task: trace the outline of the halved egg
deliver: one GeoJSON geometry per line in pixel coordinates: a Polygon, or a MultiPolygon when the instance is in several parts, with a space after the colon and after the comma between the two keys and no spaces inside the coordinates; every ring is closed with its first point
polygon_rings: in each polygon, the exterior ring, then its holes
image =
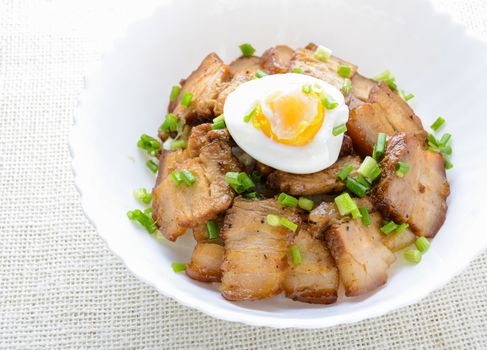
{"type": "Polygon", "coordinates": [[[332,165],[338,157],[344,134],[334,136],[332,132],[334,127],[346,123],[348,119],[348,108],[344,102],[342,93],[330,84],[315,78],[301,74],[288,73],[267,76],[244,83],[227,97],[224,107],[224,117],[228,130],[239,147],[255,159],[274,168],[292,173],[303,174],[320,171],[332,165]],[[323,103],[325,97],[330,101],[336,102],[336,108],[326,109],[323,103]]]}

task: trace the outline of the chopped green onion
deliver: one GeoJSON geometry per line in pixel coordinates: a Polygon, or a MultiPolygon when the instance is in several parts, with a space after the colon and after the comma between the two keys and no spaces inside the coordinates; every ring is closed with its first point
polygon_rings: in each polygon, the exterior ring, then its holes
{"type": "Polygon", "coordinates": [[[359,174],[358,176],[354,178],[356,181],[368,189],[372,188],[370,183],[364,176],[359,174]]]}
{"type": "Polygon", "coordinates": [[[369,188],[363,185],[351,177],[349,175],[346,180],[346,186],[351,192],[360,197],[364,197],[366,193],[369,188]]]}
{"type": "Polygon", "coordinates": [[[243,197],[247,199],[257,199],[257,196],[258,198],[257,192],[248,192],[250,193],[243,194],[243,197]]]}
{"type": "Polygon", "coordinates": [[[345,78],[343,82],[343,84],[341,89],[344,95],[347,96],[350,94],[352,86],[352,83],[350,79],[349,78],[345,78]]]}
{"type": "Polygon", "coordinates": [[[396,169],[396,176],[400,177],[404,177],[405,174],[409,171],[411,167],[410,164],[403,162],[398,162],[395,167],[396,169]]]}
{"type": "Polygon", "coordinates": [[[174,272],[181,272],[186,270],[186,264],[184,263],[179,263],[173,262],[171,265],[172,268],[174,272]]]}
{"type": "Polygon", "coordinates": [[[161,145],[159,141],[152,137],[148,135],[144,134],[143,133],[137,143],[137,146],[142,149],[146,150],[148,154],[152,155],[156,155],[157,152],[161,149],[161,145]]]}
{"type": "Polygon", "coordinates": [[[444,148],[442,153],[447,156],[451,156],[452,154],[452,149],[451,145],[449,145],[444,148]]]}
{"type": "Polygon", "coordinates": [[[179,85],[174,85],[171,90],[170,95],[170,102],[174,102],[178,96],[180,92],[181,88],[179,85]]]}
{"type": "Polygon", "coordinates": [[[340,170],[337,175],[337,178],[341,180],[341,181],[345,181],[347,177],[353,170],[354,169],[352,165],[350,164],[348,165],[347,165],[340,170]]]}
{"type": "Polygon", "coordinates": [[[254,106],[246,116],[245,114],[244,121],[245,122],[249,122],[252,118],[255,113],[256,109],[256,106],[254,106]]]}
{"type": "Polygon", "coordinates": [[[358,210],[357,206],[354,200],[350,197],[349,193],[345,192],[335,198],[335,203],[341,216],[343,216],[352,213],[352,211],[358,210]]]}
{"type": "Polygon", "coordinates": [[[336,126],[335,126],[332,131],[333,136],[337,136],[346,132],[347,131],[347,127],[346,124],[341,124],[336,126]]]}
{"type": "Polygon", "coordinates": [[[395,82],[395,78],[391,76],[391,72],[388,70],[386,70],[375,77],[374,76],[374,80],[380,82],[382,81],[386,83],[392,91],[398,90],[397,89],[397,85],[395,82]]]}
{"type": "Polygon", "coordinates": [[[302,209],[303,209],[307,211],[311,211],[314,207],[315,204],[313,200],[303,197],[299,197],[298,202],[298,206],[302,209]]]}
{"type": "Polygon", "coordinates": [[[422,255],[420,251],[416,249],[409,249],[404,252],[404,259],[411,263],[418,264],[421,260],[422,255]]]}
{"type": "Polygon", "coordinates": [[[453,165],[449,159],[445,159],[445,169],[449,170],[449,169],[453,168],[453,165]]]}
{"type": "Polygon", "coordinates": [[[278,202],[283,205],[289,207],[296,207],[298,204],[298,199],[283,192],[279,194],[278,198],[278,202]]]}
{"type": "Polygon", "coordinates": [[[407,94],[406,94],[404,90],[400,90],[399,93],[399,95],[403,100],[407,102],[408,101],[415,97],[415,95],[411,93],[407,94]]]}
{"type": "Polygon", "coordinates": [[[360,166],[358,170],[358,173],[369,179],[373,181],[374,180],[380,175],[381,171],[376,160],[370,156],[366,156],[366,157],[360,166]]]}
{"type": "Polygon", "coordinates": [[[330,96],[327,96],[323,97],[322,101],[323,107],[324,105],[326,109],[331,110],[335,109],[338,105],[338,102],[334,101],[330,96]]]}
{"type": "Polygon", "coordinates": [[[253,55],[255,51],[255,48],[249,43],[243,43],[245,44],[241,44],[239,47],[241,51],[243,56],[245,57],[249,57],[253,55]]]}
{"type": "Polygon", "coordinates": [[[423,236],[420,237],[415,240],[415,244],[417,248],[420,252],[424,252],[429,249],[430,245],[430,242],[423,236]]]}
{"type": "Polygon", "coordinates": [[[188,107],[191,103],[192,102],[193,94],[190,92],[185,92],[182,98],[181,103],[184,107],[188,107]]]}
{"type": "Polygon", "coordinates": [[[311,85],[307,84],[306,84],[302,86],[302,92],[306,94],[312,93],[311,92],[312,90],[311,85]]]}
{"type": "Polygon", "coordinates": [[[294,232],[295,232],[298,226],[298,225],[293,222],[287,218],[285,217],[280,217],[279,220],[280,225],[294,232]]]}
{"type": "Polygon", "coordinates": [[[361,216],[361,214],[358,208],[354,209],[351,212],[352,218],[355,219],[360,218],[361,216]]]}
{"type": "Polygon", "coordinates": [[[394,232],[398,234],[401,233],[409,227],[409,224],[405,223],[401,223],[403,224],[398,225],[398,227],[394,232]]]}
{"type": "Polygon", "coordinates": [[[445,120],[442,116],[438,117],[430,127],[433,131],[437,131],[440,127],[444,125],[445,121],[445,120]]]}
{"type": "Polygon", "coordinates": [[[254,183],[260,183],[262,180],[263,175],[260,171],[256,170],[253,170],[255,171],[252,171],[251,176],[252,181],[254,181],[254,183]]]}
{"type": "Polygon", "coordinates": [[[374,147],[373,150],[373,157],[377,162],[384,155],[386,146],[387,135],[384,133],[379,133],[378,135],[377,142],[374,147]]]}
{"type": "Polygon", "coordinates": [[[158,165],[152,160],[148,160],[146,163],[147,168],[148,168],[154,173],[156,173],[158,170],[158,165]]]}
{"type": "Polygon", "coordinates": [[[170,143],[170,149],[173,151],[178,149],[185,148],[186,147],[186,143],[185,141],[181,139],[182,140],[172,140],[170,143]]]}
{"type": "Polygon", "coordinates": [[[257,78],[261,78],[268,75],[268,74],[264,72],[261,70],[257,70],[255,74],[255,75],[257,78]]]}
{"type": "Polygon", "coordinates": [[[361,216],[362,214],[362,219],[361,219],[363,224],[367,226],[371,224],[371,221],[368,208],[366,207],[360,207],[359,209],[361,216]]]}
{"type": "Polygon", "coordinates": [[[324,62],[328,61],[328,60],[331,56],[332,52],[333,51],[321,45],[319,45],[315,51],[313,55],[317,60],[324,62]]]}
{"type": "Polygon", "coordinates": [[[225,121],[224,120],[224,116],[222,115],[219,116],[213,119],[213,123],[211,127],[213,129],[211,130],[225,129],[226,127],[225,121]]]}
{"type": "Polygon", "coordinates": [[[432,146],[439,147],[439,142],[435,137],[434,135],[430,134],[428,134],[428,137],[427,137],[429,145],[432,146]]]}
{"type": "Polygon", "coordinates": [[[143,213],[150,216],[152,214],[153,210],[153,208],[151,207],[146,208],[143,212],[145,212],[143,213]]]}
{"type": "Polygon", "coordinates": [[[206,222],[206,226],[208,237],[209,240],[213,240],[219,238],[219,230],[217,225],[215,221],[211,220],[210,220],[206,222]]]}
{"type": "Polygon", "coordinates": [[[135,209],[135,210],[127,212],[127,215],[129,219],[133,221],[137,221],[139,223],[150,233],[154,233],[157,229],[153,220],[149,215],[143,212],[139,209],[135,209]]]}
{"type": "Polygon", "coordinates": [[[450,133],[445,133],[441,138],[439,142],[440,147],[446,147],[450,144],[452,136],[450,133]]]}
{"type": "Polygon", "coordinates": [[[303,72],[302,68],[298,67],[294,68],[292,70],[293,73],[302,74],[303,72]]]}
{"type": "Polygon", "coordinates": [[[341,77],[348,78],[350,77],[351,70],[351,66],[339,65],[337,69],[337,72],[341,77]]]}
{"type": "Polygon", "coordinates": [[[291,245],[290,248],[290,252],[292,257],[292,261],[294,266],[300,265],[302,262],[302,257],[300,249],[297,245],[291,245]]]}
{"type": "Polygon", "coordinates": [[[189,169],[182,169],[180,173],[183,181],[186,185],[191,186],[196,182],[196,178],[189,169]]]}
{"type": "Polygon", "coordinates": [[[387,235],[394,231],[398,229],[399,225],[397,225],[394,221],[390,221],[388,222],[380,228],[380,231],[383,233],[387,235]]]}
{"type": "Polygon", "coordinates": [[[268,214],[266,217],[266,223],[271,226],[275,227],[280,226],[280,221],[279,216],[272,214],[268,214]]]}
{"type": "Polygon", "coordinates": [[[236,191],[234,192],[241,193],[245,191],[238,178],[239,173],[237,172],[227,172],[225,175],[225,181],[236,191]]]}
{"type": "Polygon", "coordinates": [[[178,131],[178,118],[175,114],[171,113],[169,113],[168,115],[167,113],[165,120],[161,126],[160,125],[160,130],[167,133],[169,132],[173,132],[178,131]]]}
{"type": "Polygon", "coordinates": [[[244,172],[240,172],[238,175],[237,180],[238,178],[239,184],[244,188],[244,192],[245,191],[256,188],[254,183],[248,175],[244,172]]]}
{"type": "Polygon", "coordinates": [[[148,192],[145,188],[139,188],[134,191],[134,197],[138,200],[145,204],[149,204],[151,202],[152,198],[152,194],[148,192]]]}
{"type": "Polygon", "coordinates": [[[452,149],[450,144],[452,136],[450,133],[445,133],[440,140],[437,140],[432,134],[428,134],[428,146],[429,144],[428,150],[434,152],[441,153],[445,160],[445,169],[450,169],[454,166],[451,162],[450,157],[452,153],[452,149]]]}
{"type": "Polygon", "coordinates": [[[170,174],[171,178],[171,179],[176,186],[180,185],[183,181],[182,177],[180,172],[173,172],[170,174]]]}

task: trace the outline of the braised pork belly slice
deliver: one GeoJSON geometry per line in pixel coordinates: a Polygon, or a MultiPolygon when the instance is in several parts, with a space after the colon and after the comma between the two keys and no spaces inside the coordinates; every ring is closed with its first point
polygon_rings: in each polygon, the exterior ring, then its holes
{"type": "Polygon", "coordinates": [[[377,208],[381,211],[383,215],[392,219],[397,223],[406,222],[415,234],[431,238],[437,233],[445,220],[447,209],[446,200],[449,194],[449,185],[446,178],[443,155],[426,150],[425,133],[400,133],[388,138],[386,152],[381,164],[383,170],[381,178],[375,189],[373,197],[377,208]],[[399,161],[410,164],[410,170],[402,177],[396,176],[396,166],[399,161]]]}
{"type": "Polygon", "coordinates": [[[228,95],[236,89],[240,85],[254,78],[257,71],[260,67],[260,57],[254,56],[249,57],[241,57],[236,60],[230,64],[232,71],[233,75],[231,80],[221,85],[216,101],[214,109],[214,114],[219,115],[223,114],[224,108],[224,104],[228,95]]]}
{"type": "Polygon", "coordinates": [[[192,254],[191,261],[187,266],[186,273],[190,278],[203,282],[219,282],[221,279],[221,265],[223,261],[224,253],[224,247],[220,244],[210,241],[198,242],[192,254]]]}
{"type": "Polygon", "coordinates": [[[267,184],[273,189],[295,195],[307,195],[322,194],[344,190],[345,186],[344,182],[336,178],[338,173],[344,166],[351,165],[355,168],[351,175],[355,174],[361,163],[360,157],[356,156],[346,156],[341,158],[340,158],[331,166],[319,172],[308,174],[293,174],[278,170],[273,171],[267,178],[267,184]]]}
{"type": "Polygon", "coordinates": [[[292,256],[288,252],[288,269],[282,286],[285,293],[286,297],[299,301],[316,304],[330,304],[336,302],[337,298],[337,292],[339,283],[337,267],[327,248],[322,240],[313,237],[313,234],[306,228],[300,230],[298,234],[295,236],[292,244],[298,246],[302,257],[302,263],[298,265],[293,265],[292,256]]]}
{"type": "MultiPolygon", "coordinates": [[[[189,170],[196,178],[196,182],[190,186],[183,183],[176,185],[170,176],[166,176],[153,190],[153,217],[159,229],[167,239],[173,241],[185,232],[185,228],[191,228],[208,220],[214,219],[231,205],[234,195],[233,191],[224,179],[226,172],[240,170],[239,163],[232,154],[227,135],[223,133],[208,133],[207,142],[197,148],[199,153],[196,157],[187,159],[175,167],[173,171],[189,170]]],[[[203,124],[192,129],[195,134],[201,129],[209,127],[203,124]]]]}
{"type": "Polygon", "coordinates": [[[368,99],[371,91],[373,87],[377,85],[377,82],[371,79],[367,78],[357,73],[352,77],[352,95],[362,101],[366,102],[368,99]]]}
{"type": "Polygon", "coordinates": [[[198,121],[211,119],[214,115],[213,111],[218,94],[223,84],[231,78],[231,68],[222,61],[215,53],[211,53],[203,60],[198,68],[191,73],[189,77],[181,82],[181,90],[177,98],[169,104],[168,111],[176,114],[188,124],[192,124],[198,121]],[[189,106],[182,106],[181,101],[185,93],[193,93],[192,100],[189,106]]]}
{"type": "Polygon", "coordinates": [[[398,132],[411,132],[422,131],[423,129],[420,119],[414,113],[407,103],[401,99],[398,95],[391,91],[386,83],[382,82],[372,88],[369,95],[368,102],[351,110],[347,126],[348,134],[352,139],[355,150],[362,156],[371,155],[379,133],[384,133],[389,136],[391,136],[398,132]]]}
{"type": "Polygon", "coordinates": [[[294,50],[289,47],[285,45],[277,45],[266,50],[262,56],[260,61],[260,65],[264,72],[271,74],[280,74],[288,72],[289,67],[290,63],[294,50]]]}
{"type": "Polygon", "coordinates": [[[275,227],[266,223],[266,215],[271,214],[283,216],[300,226],[301,220],[295,209],[285,208],[274,199],[256,200],[248,200],[239,197],[235,199],[232,207],[227,210],[222,231],[225,247],[225,254],[222,266],[223,275],[220,290],[223,296],[229,300],[253,300],[266,298],[280,293],[287,269],[287,257],[289,242],[292,232],[283,226],[275,227]]]}

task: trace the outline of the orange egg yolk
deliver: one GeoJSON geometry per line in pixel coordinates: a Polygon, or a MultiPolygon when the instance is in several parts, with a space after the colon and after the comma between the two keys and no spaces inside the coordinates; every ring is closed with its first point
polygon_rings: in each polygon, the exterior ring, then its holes
{"type": "Polygon", "coordinates": [[[318,95],[312,93],[306,94],[300,91],[293,91],[287,92],[279,91],[270,95],[261,103],[257,105],[255,113],[252,119],[253,126],[261,130],[269,138],[277,142],[293,146],[302,146],[310,143],[320,129],[324,120],[324,109],[318,95]]]}

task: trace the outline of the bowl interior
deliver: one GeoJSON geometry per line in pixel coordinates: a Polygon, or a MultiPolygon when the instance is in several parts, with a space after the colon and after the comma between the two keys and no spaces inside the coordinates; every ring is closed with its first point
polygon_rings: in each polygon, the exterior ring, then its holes
{"type": "Polygon", "coordinates": [[[143,280],[182,303],[223,319],[277,327],[324,327],[378,315],[415,301],[446,282],[487,245],[487,238],[480,226],[481,196],[485,192],[479,184],[485,173],[485,155],[479,158],[477,145],[486,126],[483,104],[487,78],[478,74],[487,61],[485,45],[470,38],[446,17],[435,12],[428,2],[418,0],[405,2],[378,1],[283,1],[277,2],[253,0],[241,1],[183,1],[166,1],[150,18],[130,26],[125,38],[117,42],[105,58],[99,70],[88,79],[87,88],[82,98],[71,140],[74,167],[84,209],[112,250],[121,257],[130,269],[143,280]],[[373,76],[387,68],[392,71],[401,89],[417,95],[410,103],[427,127],[440,114],[448,121],[443,131],[454,135],[454,168],[448,172],[451,188],[447,219],[421,264],[414,266],[406,265],[400,257],[392,269],[387,286],[365,298],[344,300],[334,305],[325,307],[293,302],[282,297],[256,302],[229,303],[221,297],[215,285],[199,283],[171,270],[171,261],[189,261],[194,243],[189,234],[175,243],[154,239],[126,218],[127,211],[140,206],[132,196],[133,189],[141,187],[152,188],[155,176],[145,168],[146,156],[134,145],[142,133],[155,134],[163,119],[171,86],[190,73],[208,52],[215,51],[228,63],[239,55],[238,44],[251,42],[259,54],[272,45],[283,43],[298,49],[311,41],[331,47],[336,55],[356,64],[363,75],[373,76]]]}

